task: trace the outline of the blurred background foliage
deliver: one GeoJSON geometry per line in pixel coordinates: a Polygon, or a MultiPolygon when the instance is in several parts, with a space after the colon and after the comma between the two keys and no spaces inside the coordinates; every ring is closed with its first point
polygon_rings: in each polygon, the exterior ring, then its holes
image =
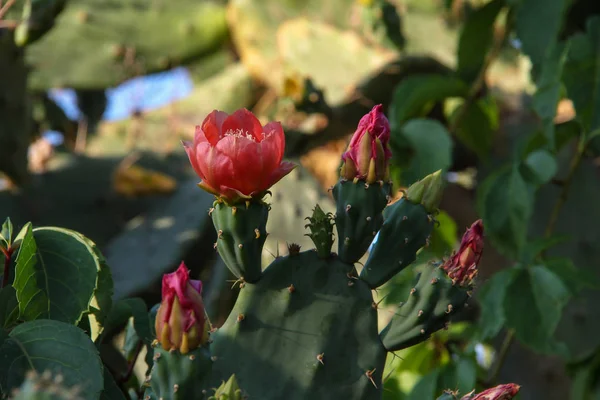
{"type": "MultiPolygon", "coordinates": [[[[317,201],[325,211],[335,211],[328,188],[336,182],[341,155],[360,117],[381,102],[392,124],[392,175],[398,198],[403,188],[436,169],[445,170],[448,182],[432,243],[420,253],[420,263],[450,255],[464,229],[481,216],[488,234],[477,287],[467,309],[448,330],[434,335],[431,340],[390,357],[385,372],[385,399],[433,399],[446,388],[467,391],[509,381],[522,385],[520,399],[600,399],[600,323],[598,266],[600,262],[600,192],[598,164],[600,153],[600,2],[595,0],[1,0],[0,13],[0,220],[9,215],[18,229],[28,220],[37,225],[55,225],[77,230],[97,242],[113,272],[117,300],[137,295],[150,304],[158,303],[160,277],[183,260],[206,284],[204,294],[212,321],[220,326],[238,294],[212,246],[216,236],[207,213],[213,198],[199,189],[179,141],[193,138],[194,128],[213,108],[230,112],[245,106],[265,120],[281,120],[286,130],[286,156],[301,166],[274,187],[264,258],[265,266],[291,242],[311,246],[299,227],[317,201]]],[[[376,294],[384,318],[393,314],[416,270],[404,271],[376,294]]],[[[137,341],[129,326],[120,352],[102,348],[103,357],[114,370],[125,369],[137,341]]],[[[132,314],[140,305],[132,301],[122,304],[132,314]]]]}

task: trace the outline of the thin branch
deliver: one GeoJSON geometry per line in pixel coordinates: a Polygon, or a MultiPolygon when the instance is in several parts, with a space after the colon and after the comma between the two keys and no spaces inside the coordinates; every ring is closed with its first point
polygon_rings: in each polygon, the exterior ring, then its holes
{"type": "Polygon", "coordinates": [[[0,9],[0,19],[2,19],[6,13],[7,13],[10,8],[15,2],[17,0],[8,0],[0,9]]]}

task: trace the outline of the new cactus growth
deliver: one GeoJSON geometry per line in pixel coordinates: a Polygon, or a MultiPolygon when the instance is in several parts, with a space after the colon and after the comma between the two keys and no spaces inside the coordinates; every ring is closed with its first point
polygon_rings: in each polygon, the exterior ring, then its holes
{"type": "Polygon", "coordinates": [[[307,235],[311,238],[314,243],[320,258],[325,258],[330,256],[334,239],[333,234],[333,217],[331,213],[324,213],[322,209],[317,204],[311,217],[306,217],[311,222],[305,226],[310,229],[311,233],[307,235]]]}
{"type": "Polygon", "coordinates": [[[10,399],[13,400],[83,400],[82,391],[81,387],[65,388],[63,385],[63,380],[61,375],[52,375],[49,371],[39,374],[34,370],[30,370],[27,374],[25,380],[19,388],[14,390],[10,399]]]}
{"type": "Polygon", "coordinates": [[[241,400],[245,399],[241,389],[240,389],[234,374],[229,379],[227,382],[223,382],[215,391],[214,395],[210,396],[208,400],[241,400]]]}
{"type": "Polygon", "coordinates": [[[191,161],[203,182],[199,185],[218,197],[211,212],[218,235],[217,249],[233,274],[244,280],[232,311],[223,325],[211,333],[211,343],[191,352],[209,363],[199,367],[185,363],[178,351],[170,352],[156,348],[157,359],[151,382],[157,397],[175,398],[171,387],[177,382],[157,373],[168,368],[181,372],[184,366],[196,369],[178,373],[179,382],[188,382],[195,394],[200,387],[208,391],[235,377],[249,398],[274,399],[340,398],[349,399],[376,399],[382,396],[382,374],[388,352],[419,343],[446,326],[453,314],[463,306],[469,295],[481,250],[483,232],[479,221],[467,232],[458,252],[445,262],[426,266],[420,274],[401,309],[381,333],[378,329],[378,310],[372,292],[414,261],[418,250],[426,245],[435,222],[434,217],[443,187],[441,173],[432,174],[410,187],[403,199],[390,206],[383,216],[390,189],[387,179],[389,125],[379,105],[362,119],[343,160],[340,181],[332,191],[337,203],[336,218],[339,255],[331,252],[333,240],[332,216],[316,206],[307,226],[316,248],[303,251],[292,243],[288,256],[276,258],[264,271],[260,271],[257,259],[266,235],[264,228],[270,208],[261,200],[267,191],[292,166],[282,162],[278,152],[271,160],[265,151],[257,151],[259,137],[265,143],[274,124],[260,125],[245,112],[235,112],[233,117],[214,111],[197,133],[195,143],[185,145],[191,161]],[[366,251],[378,230],[381,235],[359,277],[354,264],[366,251]],[[203,375],[202,383],[190,383],[192,374],[203,375]],[[248,174],[247,164],[260,173],[248,174]]]}

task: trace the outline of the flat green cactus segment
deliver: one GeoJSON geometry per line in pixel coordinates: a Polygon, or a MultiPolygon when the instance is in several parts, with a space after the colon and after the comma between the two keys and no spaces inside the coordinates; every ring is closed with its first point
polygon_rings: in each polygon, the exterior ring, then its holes
{"type": "Polygon", "coordinates": [[[383,223],[383,217],[382,212],[386,205],[389,192],[389,184],[378,184],[368,185],[363,181],[354,182],[350,181],[340,181],[334,186],[333,195],[337,205],[335,218],[338,237],[338,250],[340,259],[348,263],[353,263],[359,260],[366,252],[383,223]]]}
{"type": "Polygon", "coordinates": [[[30,114],[31,106],[27,97],[27,71],[25,64],[23,49],[17,48],[14,42],[12,33],[6,30],[0,29],[0,75],[2,79],[0,90],[0,173],[4,173],[16,183],[21,184],[27,177],[27,154],[29,142],[29,134],[32,129],[32,120],[30,114]]]}
{"type": "Polygon", "coordinates": [[[468,292],[470,288],[461,287],[457,285],[453,285],[443,269],[430,264],[426,264],[415,280],[415,285],[408,295],[407,301],[402,303],[388,325],[381,332],[382,343],[388,351],[397,351],[415,345],[428,339],[432,334],[445,327],[453,314],[462,309],[469,296],[468,292]]]}
{"type": "Polygon", "coordinates": [[[392,57],[396,53],[375,48],[367,43],[362,36],[351,30],[360,27],[360,4],[354,0],[333,0],[324,2],[320,0],[232,0],[228,7],[228,19],[232,32],[232,37],[242,61],[256,78],[277,89],[282,89],[284,75],[294,71],[312,75],[317,85],[324,88],[328,102],[332,105],[338,103],[348,86],[356,84],[377,66],[385,64],[387,57],[392,57]]]}
{"type": "Polygon", "coordinates": [[[403,198],[387,208],[385,214],[386,218],[380,231],[378,239],[372,249],[361,273],[360,278],[369,284],[370,288],[378,288],[414,261],[419,250],[427,244],[427,239],[432,232],[434,221],[428,214],[424,207],[419,204],[415,204],[403,198]]]}
{"type": "Polygon", "coordinates": [[[266,227],[268,218],[269,206],[263,203],[252,201],[246,204],[242,203],[235,206],[230,206],[216,201],[210,213],[218,236],[217,241],[217,250],[228,268],[238,278],[242,278],[247,282],[255,282],[260,279],[262,271],[262,250],[267,236],[266,227]]]}
{"type": "Polygon", "coordinates": [[[379,338],[377,326],[377,313],[370,290],[366,284],[347,275],[356,273],[353,267],[340,261],[336,256],[322,260],[313,249],[291,257],[277,258],[265,271],[257,284],[246,284],[240,291],[238,299],[227,321],[212,337],[211,351],[215,359],[212,379],[206,386],[215,387],[235,373],[240,386],[249,398],[274,399],[376,399],[381,397],[381,379],[386,353],[379,338]],[[372,371],[373,383],[365,373],[372,371]]]}
{"type": "Polygon", "coordinates": [[[186,354],[182,354],[177,351],[166,351],[158,345],[154,348],[154,365],[151,374],[151,388],[157,398],[164,400],[178,400],[203,399],[203,389],[201,386],[202,379],[210,374],[212,363],[208,349],[204,347],[198,348],[186,354]]]}
{"type": "Polygon", "coordinates": [[[228,35],[224,7],[206,1],[180,0],[175,2],[134,0],[111,1],[101,0],[71,0],[56,20],[56,24],[50,32],[28,48],[27,60],[34,68],[31,75],[30,87],[40,90],[56,87],[70,87],[80,89],[98,89],[114,86],[133,76],[164,70],[171,66],[185,63],[211,53],[223,44],[228,35]]]}
{"type": "Polygon", "coordinates": [[[395,52],[374,47],[369,45],[355,32],[341,30],[328,25],[304,18],[299,18],[283,23],[277,33],[278,47],[284,71],[295,71],[304,76],[310,76],[317,86],[324,89],[325,97],[330,105],[342,104],[349,96],[355,86],[398,56],[395,52]]]}

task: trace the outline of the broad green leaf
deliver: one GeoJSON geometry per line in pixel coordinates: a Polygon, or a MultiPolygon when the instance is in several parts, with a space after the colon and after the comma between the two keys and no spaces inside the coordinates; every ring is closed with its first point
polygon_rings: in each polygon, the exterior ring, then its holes
{"type": "MultiPolygon", "coordinates": [[[[460,123],[458,124],[455,132],[459,140],[468,148],[476,153],[479,157],[483,159],[487,158],[491,149],[494,134],[498,126],[498,110],[496,105],[492,99],[483,99],[473,103],[468,107],[466,112],[462,115],[460,123]]],[[[452,122],[462,112],[464,104],[458,107],[451,117],[452,122]]]]}
{"type": "Polygon", "coordinates": [[[551,153],[546,150],[538,150],[529,154],[522,164],[521,172],[524,178],[533,185],[542,185],[550,181],[556,174],[558,167],[555,157],[551,153]]]}
{"type": "Polygon", "coordinates": [[[16,292],[12,286],[7,286],[0,289],[0,328],[9,328],[17,321],[18,317],[18,304],[16,296],[16,292]]]}
{"type": "Polygon", "coordinates": [[[600,15],[588,18],[586,34],[578,33],[572,36],[570,40],[570,45],[563,73],[563,78],[569,97],[573,102],[576,111],[577,119],[581,122],[585,132],[589,134],[600,127],[600,80],[600,15]]]}
{"type": "Polygon", "coordinates": [[[559,43],[551,51],[546,61],[542,66],[541,73],[537,83],[537,88],[532,101],[534,110],[541,119],[543,127],[543,132],[551,150],[556,147],[554,119],[556,115],[562,86],[561,77],[568,50],[568,45],[559,43]]]}
{"type": "Polygon", "coordinates": [[[74,324],[78,323],[83,313],[87,312],[96,286],[98,277],[99,261],[93,250],[78,233],[66,229],[50,227],[32,229],[29,223],[17,256],[16,276],[13,285],[16,289],[21,319],[27,321],[38,319],[51,319],[74,324]]]}
{"type": "Polygon", "coordinates": [[[484,222],[486,233],[501,252],[516,258],[525,244],[528,225],[532,210],[533,197],[531,188],[524,180],[516,164],[501,168],[486,178],[479,190],[478,197],[478,208],[484,222]]]}
{"type": "Polygon", "coordinates": [[[12,243],[13,227],[11,220],[8,217],[2,225],[0,232],[0,248],[6,248],[10,247],[12,243]]]}
{"type": "Polygon", "coordinates": [[[561,318],[563,308],[570,299],[570,294],[568,289],[559,277],[549,269],[542,265],[538,265],[528,268],[519,268],[508,288],[504,300],[504,309],[507,326],[514,329],[516,337],[523,343],[537,351],[554,354],[559,353],[564,354],[565,349],[554,340],[554,333],[561,318]]]}
{"type": "Polygon", "coordinates": [[[517,7],[516,18],[516,32],[517,36],[521,42],[523,52],[529,56],[534,66],[542,64],[550,53],[557,39],[562,25],[563,15],[568,5],[569,0],[525,0],[517,7]]]}
{"type": "Polygon", "coordinates": [[[528,242],[523,249],[520,259],[521,264],[527,266],[534,263],[537,257],[543,252],[551,248],[552,247],[565,242],[569,240],[569,236],[563,235],[554,235],[548,238],[544,237],[536,238],[528,242]]]}
{"type": "Polygon", "coordinates": [[[450,97],[465,97],[468,93],[468,85],[463,81],[457,77],[431,74],[426,75],[414,75],[403,80],[395,89],[392,100],[392,104],[389,109],[389,114],[390,122],[393,131],[400,129],[401,125],[409,119],[417,117],[422,117],[427,106],[450,97]]]}
{"type": "Polygon", "coordinates": [[[417,400],[432,399],[436,398],[439,377],[440,373],[439,368],[424,376],[419,380],[410,393],[408,397],[409,400],[417,400]]]}
{"type": "Polygon", "coordinates": [[[62,374],[64,387],[72,387],[78,384],[82,389],[81,396],[90,400],[98,400],[103,387],[103,366],[96,348],[91,340],[78,328],[70,324],[58,321],[41,319],[34,321],[26,322],[15,327],[9,334],[9,339],[4,342],[0,348],[0,386],[8,391],[20,386],[25,376],[26,372],[32,369],[41,374],[45,371],[49,371],[54,375],[62,374]]]}
{"type": "Polygon", "coordinates": [[[502,328],[505,322],[505,314],[503,305],[507,289],[512,282],[517,271],[513,268],[507,268],[494,274],[477,292],[476,296],[481,307],[481,311],[478,324],[482,341],[483,340],[494,338],[502,328]]]}
{"type": "Polygon", "coordinates": [[[477,365],[474,359],[464,356],[457,356],[458,359],[448,364],[441,369],[436,392],[440,393],[449,388],[453,390],[457,390],[461,393],[468,393],[475,387],[477,374],[477,365]]]}
{"type": "Polygon", "coordinates": [[[407,186],[428,175],[440,169],[444,171],[451,165],[451,161],[453,143],[449,134],[445,127],[437,121],[428,119],[413,119],[404,125],[401,132],[402,136],[413,150],[413,156],[407,169],[403,170],[402,177],[402,184],[407,186]]]}
{"type": "Polygon", "coordinates": [[[154,338],[151,333],[150,322],[149,322],[147,306],[143,300],[139,298],[122,299],[115,303],[105,322],[105,332],[111,332],[126,325],[131,317],[133,317],[135,330],[139,337],[146,343],[151,343],[154,338]]]}
{"type": "Polygon", "coordinates": [[[462,29],[459,40],[458,49],[458,65],[457,69],[458,75],[466,81],[471,82],[475,80],[484,63],[487,54],[493,43],[494,33],[494,23],[500,11],[504,5],[504,0],[493,0],[472,12],[468,17],[462,29]]]}
{"type": "Polygon", "coordinates": [[[103,367],[104,371],[104,390],[102,391],[100,399],[103,400],[126,400],[125,396],[117,384],[114,378],[106,366],[103,367]]]}
{"type": "Polygon", "coordinates": [[[588,288],[597,290],[600,289],[600,278],[597,273],[576,267],[570,259],[564,258],[554,258],[550,259],[546,259],[544,263],[548,269],[561,279],[573,297],[584,288],[588,288]]]}

